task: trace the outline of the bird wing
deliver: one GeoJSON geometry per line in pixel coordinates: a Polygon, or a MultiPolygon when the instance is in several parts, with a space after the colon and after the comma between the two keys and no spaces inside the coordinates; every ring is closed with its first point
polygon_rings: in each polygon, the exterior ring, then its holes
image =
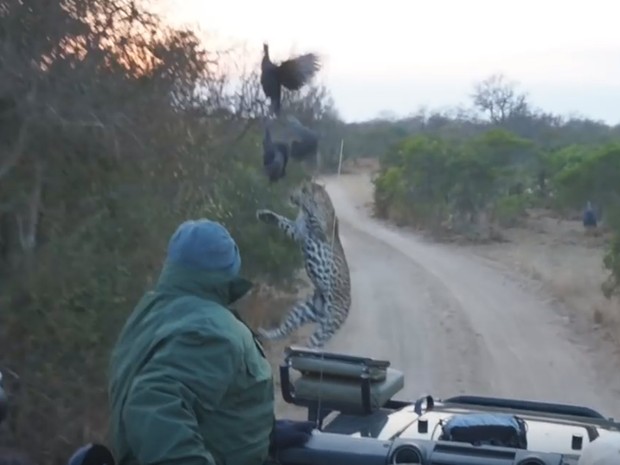
{"type": "Polygon", "coordinates": [[[285,87],[290,90],[298,90],[312,78],[321,68],[321,64],[318,55],[312,53],[308,53],[283,61],[278,67],[279,82],[285,87]]]}
{"type": "Polygon", "coordinates": [[[270,130],[268,126],[266,125],[264,129],[264,134],[262,144],[263,142],[263,150],[265,151],[269,151],[274,149],[272,148],[274,148],[270,130]]]}
{"type": "Polygon", "coordinates": [[[278,143],[276,143],[276,155],[280,160],[280,162],[282,166],[282,173],[284,174],[288,162],[289,154],[289,149],[287,144],[282,142],[278,143]]]}
{"type": "Polygon", "coordinates": [[[305,158],[311,155],[316,155],[318,148],[318,144],[319,138],[317,133],[302,125],[297,118],[291,115],[287,118],[289,126],[294,135],[291,145],[290,154],[291,157],[297,160],[305,158]]]}
{"type": "Polygon", "coordinates": [[[303,125],[295,116],[289,115],[287,118],[288,124],[296,140],[302,140],[317,139],[318,141],[318,136],[316,132],[311,130],[303,125]]]}
{"type": "Polygon", "coordinates": [[[271,159],[268,161],[264,160],[264,169],[270,181],[275,182],[285,176],[288,159],[288,151],[286,145],[282,143],[276,143],[273,148],[271,159]]]}
{"type": "Polygon", "coordinates": [[[292,141],[291,146],[291,150],[290,155],[292,159],[299,160],[312,156],[315,156],[318,151],[318,139],[309,139],[311,140],[292,141]]]}

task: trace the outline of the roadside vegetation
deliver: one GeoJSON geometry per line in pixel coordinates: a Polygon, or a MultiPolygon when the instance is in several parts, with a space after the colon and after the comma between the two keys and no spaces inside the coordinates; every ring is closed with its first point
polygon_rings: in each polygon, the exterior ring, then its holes
{"type": "Polygon", "coordinates": [[[499,74],[478,83],[473,91],[471,109],[429,115],[424,112],[401,120],[369,122],[355,128],[359,139],[382,130],[384,144],[377,146],[380,167],[375,179],[374,204],[376,215],[423,231],[442,239],[458,237],[475,242],[503,241],[505,230],[522,226],[535,211],[542,211],[558,220],[581,220],[582,211],[590,201],[600,221],[594,234],[601,236],[605,249],[603,265],[607,271],[607,278],[599,284],[600,290],[610,299],[620,293],[620,153],[620,126],[612,127],[599,122],[577,117],[564,118],[533,108],[525,93],[520,92],[517,85],[499,74]]]}
{"type": "MultiPolygon", "coordinates": [[[[291,163],[285,180],[271,185],[262,171],[262,118],[267,109],[258,80],[260,49],[256,54],[256,64],[242,63],[236,51],[213,51],[190,30],[171,28],[141,5],[130,0],[6,0],[0,8],[0,306],[0,366],[11,402],[10,418],[0,431],[0,444],[27,451],[41,464],[65,463],[68,451],[87,441],[103,439],[107,429],[106,374],[109,351],[127,315],[158,274],[168,238],[180,222],[188,218],[206,217],[223,222],[237,239],[243,256],[243,272],[257,282],[259,290],[269,285],[284,292],[294,284],[289,278],[302,262],[295,246],[255,220],[255,210],[266,207],[288,212],[288,192],[299,180],[312,174],[317,167],[291,163]]],[[[284,107],[312,128],[337,128],[338,117],[326,88],[316,84],[295,95],[285,94],[284,107]]],[[[322,139],[323,154],[332,153],[329,136],[322,139]]]]}

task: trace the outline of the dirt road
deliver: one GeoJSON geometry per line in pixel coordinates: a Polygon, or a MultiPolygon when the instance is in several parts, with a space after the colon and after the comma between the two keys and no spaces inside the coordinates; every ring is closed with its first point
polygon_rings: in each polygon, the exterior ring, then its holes
{"type": "Polygon", "coordinates": [[[461,247],[429,243],[411,233],[372,219],[362,205],[367,200],[370,189],[367,176],[345,175],[338,179],[324,179],[340,218],[340,233],[352,273],[353,305],[349,320],[326,349],[389,359],[394,367],[405,371],[407,385],[400,397],[414,398],[428,393],[441,397],[463,393],[513,397],[581,404],[598,409],[608,416],[620,417],[620,394],[614,391],[618,386],[618,368],[610,354],[596,353],[572,331],[568,323],[541,291],[530,287],[518,277],[461,247]]]}

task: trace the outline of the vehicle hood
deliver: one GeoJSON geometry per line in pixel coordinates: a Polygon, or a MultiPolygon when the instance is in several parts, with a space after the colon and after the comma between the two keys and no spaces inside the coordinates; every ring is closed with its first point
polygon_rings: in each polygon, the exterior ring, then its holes
{"type": "MultiPolygon", "coordinates": [[[[580,455],[581,449],[588,444],[593,436],[620,435],[620,431],[607,429],[587,422],[561,418],[541,416],[519,412],[512,412],[525,421],[527,426],[527,432],[528,450],[539,452],[557,453],[576,458],[580,455]],[[572,449],[573,437],[581,438],[582,448],[572,449]]],[[[442,433],[440,421],[445,421],[454,415],[472,413],[476,413],[476,410],[456,408],[443,408],[439,410],[432,410],[424,412],[420,415],[416,413],[413,404],[386,415],[374,417],[373,425],[366,425],[364,429],[351,434],[355,436],[371,435],[381,440],[390,440],[398,437],[405,439],[437,440],[442,433]],[[428,422],[425,428],[419,428],[420,423],[428,422]]]]}

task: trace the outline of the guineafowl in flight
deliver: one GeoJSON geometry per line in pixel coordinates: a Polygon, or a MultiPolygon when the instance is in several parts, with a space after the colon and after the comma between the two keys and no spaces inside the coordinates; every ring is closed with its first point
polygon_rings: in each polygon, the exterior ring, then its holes
{"type": "Polygon", "coordinates": [[[317,133],[309,129],[301,124],[298,119],[291,115],[287,119],[290,127],[294,135],[291,142],[290,153],[291,158],[298,160],[306,159],[317,154],[318,150],[319,137],[317,133]]]}
{"type": "Polygon", "coordinates": [[[268,126],[265,126],[263,141],[263,165],[266,173],[270,181],[273,183],[285,176],[287,163],[288,163],[289,151],[287,144],[280,142],[273,142],[270,130],[268,126]]]}
{"type": "Polygon", "coordinates": [[[311,53],[305,54],[291,58],[277,65],[270,60],[268,44],[263,43],[263,57],[261,65],[261,82],[262,88],[265,94],[270,100],[271,104],[271,108],[275,115],[279,116],[281,105],[281,92],[282,86],[290,90],[295,91],[300,90],[303,86],[309,82],[320,69],[321,65],[318,55],[311,53]]]}
{"type": "Polygon", "coordinates": [[[588,229],[597,227],[597,217],[595,212],[592,206],[590,201],[588,201],[582,217],[583,226],[588,229]]]}
{"type": "Polygon", "coordinates": [[[299,161],[316,156],[318,149],[318,145],[319,139],[317,134],[304,126],[292,115],[287,118],[289,129],[293,136],[288,140],[274,142],[269,127],[269,123],[265,125],[263,141],[263,165],[266,173],[271,182],[275,182],[282,178],[286,175],[286,168],[290,157],[299,161]]]}

